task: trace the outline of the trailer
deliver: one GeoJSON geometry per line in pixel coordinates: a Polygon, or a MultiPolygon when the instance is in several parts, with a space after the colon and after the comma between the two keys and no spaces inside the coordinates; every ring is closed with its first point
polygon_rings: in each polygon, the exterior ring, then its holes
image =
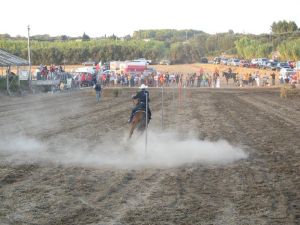
{"type": "Polygon", "coordinates": [[[142,61],[126,61],[122,63],[120,63],[120,73],[129,74],[127,73],[138,72],[143,73],[146,69],[147,71],[147,62],[142,61]]]}
{"type": "Polygon", "coordinates": [[[116,70],[116,71],[120,70],[120,64],[125,62],[119,61],[111,61],[110,64],[110,70],[116,70]]]}

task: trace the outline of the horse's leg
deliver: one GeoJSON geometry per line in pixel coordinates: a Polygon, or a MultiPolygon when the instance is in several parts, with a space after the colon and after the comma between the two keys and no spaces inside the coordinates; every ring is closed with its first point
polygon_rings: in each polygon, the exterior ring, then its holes
{"type": "MultiPolygon", "coordinates": [[[[131,137],[135,129],[141,121],[141,119],[142,121],[145,114],[144,112],[137,112],[134,117],[131,124],[131,130],[130,128],[129,138],[131,137]]],[[[143,125],[146,126],[146,125],[147,124],[143,125]]]]}
{"type": "Polygon", "coordinates": [[[135,128],[137,124],[137,121],[134,119],[131,124],[131,126],[129,134],[129,138],[131,138],[132,135],[135,128]]]}
{"type": "Polygon", "coordinates": [[[137,112],[134,117],[131,124],[131,128],[130,130],[129,137],[130,139],[132,135],[134,130],[138,124],[142,117],[140,116],[143,115],[139,112],[137,112]]]}

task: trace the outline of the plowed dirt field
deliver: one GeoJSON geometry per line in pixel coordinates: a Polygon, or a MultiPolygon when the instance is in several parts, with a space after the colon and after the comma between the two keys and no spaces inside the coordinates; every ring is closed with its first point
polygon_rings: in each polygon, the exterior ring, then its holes
{"type": "Polygon", "coordinates": [[[0,224],[20,225],[25,224],[47,225],[60,224],[66,225],[143,224],[227,224],[261,224],[300,224],[300,99],[299,95],[289,99],[280,99],[278,88],[211,89],[165,88],[162,101],[162,88],[149,88],[153,118],[147,131],[147,145],[145,134],[138,135],[136,132],[131,140],[127,140],[130,125],[126,123],[132,107],[130,97],[138,89],[122,89],[116,98],[114,89],[105,89],[100,103],[96,104],[95,93],[89,88],[72,92],[28,95],[24,97],[12,97],[0,96],[0,224]]]}

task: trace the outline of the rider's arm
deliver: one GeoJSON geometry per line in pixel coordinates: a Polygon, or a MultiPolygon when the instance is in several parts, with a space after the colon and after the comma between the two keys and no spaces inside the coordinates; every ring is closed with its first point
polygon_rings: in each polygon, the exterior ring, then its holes
{"type": "Polygon", "coordinates": [[[134,99],[141,99],[142,98],[142,94],[144,94],[140,91],[138,92],[137,93],[134,97],[134,99]]]}
{"type": "Polygon", "coordinates": [[[138,94],[134,95],[133,94],[132,99],[138,99],[139,98],[138,94]]]}

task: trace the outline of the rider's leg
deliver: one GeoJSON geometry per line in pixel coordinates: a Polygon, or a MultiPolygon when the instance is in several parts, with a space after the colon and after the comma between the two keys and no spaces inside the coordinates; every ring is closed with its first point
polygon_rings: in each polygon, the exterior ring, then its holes
{"type": "Polygon", "coordinates": [[[140,105],[138,105],[132,109],[131,115],[128,121],[128,123],[131,123],[134,115],[136,111],[138,111],[140,109],[140,105]]]}
{"type": "Polygon", "coordinates": [[[149,107],[148,108],[148,118],[150,121],[151,117],[151,111],[149,107]]]}

